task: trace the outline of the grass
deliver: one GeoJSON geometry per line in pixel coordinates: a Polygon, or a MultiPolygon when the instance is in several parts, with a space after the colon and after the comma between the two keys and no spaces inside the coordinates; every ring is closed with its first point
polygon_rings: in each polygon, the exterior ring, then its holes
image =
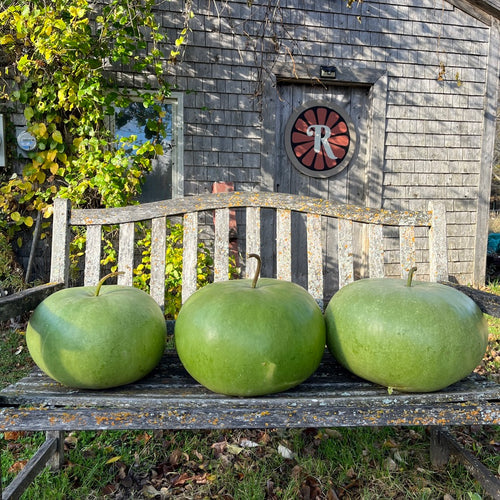
{"type": "MultiPolygon", "coordinates": [[[[272,499],[450,499],[478,500],[487,498],[478,484],[462,465],[452,460],[445,469],[434,469],[430,463],[428,430],[424,428],[381,427],[320,429],[192,431],[138,431],[74,432],[67,435],[65,440],[66,462],[62,471],[55,473],[46,468],[23,495],[21,499],[134,499],[153,498],[247,500],[272,499]]],[[[16,433],[0,432],[2,483],[11,481],[44,440],[44,433],[16,433]]],[[[7,328],[0,331],[0,388],[25,374],[33,366],[20,328],[7,328]]],[[[500,475],[500,426],[476,428],[452,428],[455,437],[472,452],[493,472],[500,475]]],[[[497,380],[500,372],[500,319],[488,317],[490,328],[490,343],[485,358],[477,371],[497,380]]],[[[500,292],[500,284],[494,284],[493,289],[500,292]]]]}

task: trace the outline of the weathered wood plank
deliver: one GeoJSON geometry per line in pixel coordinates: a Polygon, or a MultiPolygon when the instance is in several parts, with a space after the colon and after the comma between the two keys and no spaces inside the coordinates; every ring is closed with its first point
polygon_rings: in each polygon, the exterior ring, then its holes
{"type": "Polygon", "coordinates": [[[0,298],[0,322],[6,321],[12,318],[35,309],[37,305],[54,292],[63,288],[65,284],[61,283],[49,283],[47,284],[41,285],[28,289],[0,298]]]}
{"type": "Polygon", "coordinates": [[[415,236],[414,227],[412,226],[404,227],[404,226],[399,229],[400,239],[400,266],[401,278],[405,279],[408,275],[410,269],[415,266],[416,259],[415,252],[415,236]]]}
{"type": "Polygon", "coordinates": [[[277,279],[292,281],[291,264],[291,210],[278,209],[276,215],[276,253],[277,279]]]}
{"type": "Polygon", "coordinates": [[[228,280],[229,256],[229,228],[230,212],[228,208],[216,209],[214,218],[215,222],[214,257],[214,282],[228,280]]]}
{"type": "Polygon", "coordinates": [[[240,405],[227,406],[220,400],[197,401],[193,403],[182,399],[166,399],[159,405],[142,408],[88,408],[77,411],[69,409],[53,408],[42,409],[32,407],[20,409],[0,409],[0,428],[35,431],[56,428],[66,431],[83,430],[171,429],[175,430],[186,429],[297,428],[391,426],[470,425],[498,425],[499,421],[496,403],[480,402],[450,403],[439,407],[413,404],[403,407],[382,404],[368,406],[363,404],[337,407],[327,398],[311,398],[302,408],[297,402],[279,405],[279,401],[253,401],[252,405],[247,399],[240,405]]]}
{"type": "Polygon", "coordinates": [[[368,230],[369,230],[368,260],[369,262],[369,276],[372,278],[381,278],[385,276],[384,261],[383,232],[383,226],[379,225],[370,225],[368,230]]]}
{"type": "Polygon", "coordinates": [[[101,256],[101,226],[92,225],[87,227],[86,238],[85,264],[84,275],[84,286],[93,286],[97,284],[100,278],[101,256]]]}
{"type": "Polygon", "coordinates": [[[307,258],[308,280],[308,291],[323,310],[323,271],[322,240],[321,216],[314,214],[307,214],[306,222],[307,236],[307,258]]]}
{"type": "Polygon", "coordinates": [[[448,280],[448,268],[447,237],[446,210],[444,202],[430,202],[429,209],[432,214],[431,218],[432,224],[429,234],[429,260],[430,272],[429,281],[439,281],[448,280]]]}
{"type": "Polygon", "coordinates": [[[91,224],[117,224],[125,222],[134,222],[161,216],[168,217],[194,211],[213,210],[221,208],[232,208],[252,206],[256,207],[281,209],[350,219],[360,222],[393,225],[402,225],[429,226],[431,214],[427,212],[417,211],[394,211],[382,209],[377,209],[347,204],[311,197],[283,193],[267,192],[235,192],[231,193],[215,193],[198,196],[193,196],[126,207],[110,208],[105,210],[93,209],[72,209],[70,221],[72,225],[91,224]]]}
{"type": "Polygon", "coordinates": [[[64,283],[67,287],[69,280],[69,253],[70,227],[68,223],[70,208],[70,200],[57,197],[54,201],[52,228],[52,245],[51,258],[50,281],[56,283],[64,283]]]}
{"type": "Polygon", "coordinates": [[[122,285],[131,286],[133,281],[134,255],[134,245],[135,227],[134,223],[124,223],[120,225],[119,232],[118,268],[119,272],[123,273],[118,276],[117,280],[118,284],[122,285]]]}
{"type": "MultiPolygon", "coordinates": [[[[248,207],[246,211],[246,251],[247,255],[254,253],[254,254],[261,255],[261,228],[260,207],[248,207]]],[[[257,265],[257,261],[254,259],[246,259],[245,277],[253,279],[257,265]]]]}
{"type": "Polygon", "coordinates": [[[338,255],[339,277],[339,288],[340,288],[354,280],[354,270],[353,247],[353,222],[350,220],[338,219],[338,255]]]}
{"type": "Polygon", "coordinates": [[[197,265],[198,231],[198,212],[191,212],[184,215],[183,236],[183,257],[182,280],[182,300],[183,304],[196,290],[197,282],[197,265]]]}
{"type": "Polygon", "coordinates": [[[151,237],[151,268],[150,289],[150,293],[153,298],[160,306],[163,310],[165,301],[165,277],[166,255],[166,217],[159,217],[152,220],[151,237]]]}

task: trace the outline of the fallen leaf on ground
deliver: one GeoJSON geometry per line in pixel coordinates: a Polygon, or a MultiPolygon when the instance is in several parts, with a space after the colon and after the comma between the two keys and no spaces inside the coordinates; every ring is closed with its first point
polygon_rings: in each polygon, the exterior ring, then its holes
{"type": "Polygon", "coordinates": [[[8,470],[9,473],[17,473],[23,469],[26,465],[28,462],[28,460],[22,460],[14,463],[8,470]]]}
{"type": "Polygon", "coordinates": [[[3,434],[4,440],[9,441],[15,441],[22,437],[26,434],[25,431],[5,431],[3,434]]]}
{"type": "Polygon", "coordinates": [[[295,455],[294,454],[290,449],[280,444],[279,446],[278,444],[278,452],[283,458],[288,459],[293,459],[295,455]]]}

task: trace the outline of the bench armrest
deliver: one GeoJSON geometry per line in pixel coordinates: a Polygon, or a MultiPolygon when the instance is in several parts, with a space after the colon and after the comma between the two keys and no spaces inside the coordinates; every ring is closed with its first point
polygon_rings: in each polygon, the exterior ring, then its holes
{"type": "Polygon", "coordinates": [[[500,296],[495,294],[480,290],[471,287],[443,281],[441,283],[454,288],[462,292],[474,300],[483,313],[500,318],[500,296]]]}
{"type": "Polygon", "coordinates": [[[35,309],[37,305],[54,292],[63,288],[65,284],[61,283],[48,283],[24,290],[7,296],[0,299],[0,322],[6,321],[12,318],[35,309]]]}

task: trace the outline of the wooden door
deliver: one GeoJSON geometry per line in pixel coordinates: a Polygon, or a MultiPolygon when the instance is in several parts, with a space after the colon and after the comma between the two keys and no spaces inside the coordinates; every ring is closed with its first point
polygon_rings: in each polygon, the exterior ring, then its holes
{"type": "Polygon", "coordinates": [[[276,156],[274,178],[274,191],[314,196],[346,203],[365,204],[365,169],[369,138],[367,134],[369,110],[368,89],[364,87],[331,86],[299,84],[283,84],[278,88],[280,99],[277,107],[276,128],[276,156]],[[294,110],[305,104],[318,101],[335,105],[344,109],[353,123],[357,133],[357,151],[350,161],[348,166],[339,173],[329,177],[319,178],[304,174],[294,167],[285,150],[285,129],[289,118],[294,110]]]}
{"type": "MultiPolygon", "coordinates": [[[[318,197],[335,201],[366,206],[367,193],[366,180],[369,145],[369,88],[358,86],[330,86],[302,84],[281,84],[278,89],[279,95],[276,116],[276,154],[273,179],[274,191],[318,197]],[[316,177],[298,170],[293,164],[286,152],[285,137],[289,117],[300,107],[310,103],[319,103],[330,104],[343,110],[347,115],[355,130],[355,143],[356,151],[352,156],[346,168],[341,169],[339,173],[330,176],[316,177]]],[[[338,288],[338,279],[337,264],[335,256],[338,243],[338,231],[334,222],[323,222],[324,274],[325,298],[331,296],[338,288]]],[[[307,283],[307,255],[305,219],[296,213],[292,219],[293,228],[292,237],[293,253],[300,262],[294,263],[293,268],[298,270],[293,279],[305,287],[307,283]]],[[[273,239],[274,224],[267,222],[264,226],[264,238],[270,243],[273,239]]],[[[273,253],[279,251],[281,242],[275,241],[272,249],[273,253]]],[[[358,263],[364,258],[360,255],[354,257],[358,263]]],[[[354,237],[361,238],[362,234],[358,232],[354,237]]]]}

